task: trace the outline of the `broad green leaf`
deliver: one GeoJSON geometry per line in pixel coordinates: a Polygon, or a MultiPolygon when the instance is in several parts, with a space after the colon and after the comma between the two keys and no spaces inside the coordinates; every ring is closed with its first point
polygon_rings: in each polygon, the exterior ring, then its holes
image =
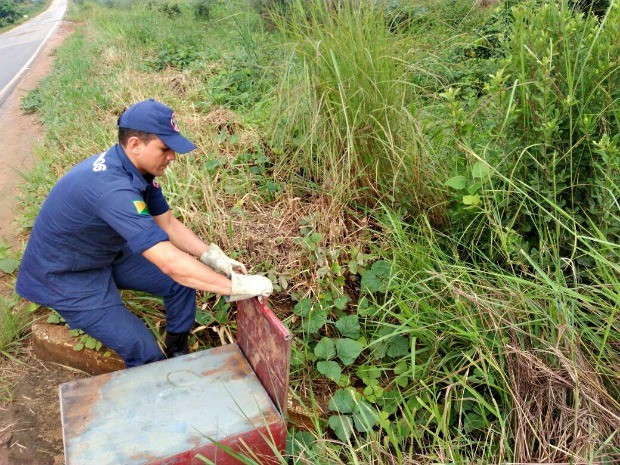
{"type": "Polygon", "coordinates": [[[360,335],[360,330],[361,330],[359,322],[357,315],[348,315],[340,318],[336,321],[335,325],[338,330],[343,337],[349,337],[347,338],[357,339],[360,335]]]}
{"type": "Polygon", "coordinates": [[[215,321],[215,319],[212,313],[208,311],[198,311],[195,317],[195,321],[201,325],[205,325],[205,326],[209,325],[215,321]]]}
{"type": "Polygon", "coordinates": [[[95,338],[89,337],[88,337],[85,343],[85,347],[89,349],[95,349],[96,345],[97,345],[97,341],[95,338]]]}
{"type": "Polygon", "coordinates": [[[473,413],[469,413],[464,416],[463,426],[466,433],[470,433],[476,430],[483,430],[488,428],[488,422],[481,416],[477,414],[473,413]]]}
{"type": "Polygon", "coordinates": [[[317,370],[329,379],[337,383],[339,382],[342,372],[341,368],[337,362],[333,361],[318,361],[317,364],[317,370]]]}
{"type": "Polygon", "coordinates": [[[336,391],[328,403],[328,407],[331,411],[335,411],[341,413],[352,413],[354,409],[356,404],[355,391],[351,388],[347,388],[345,389],[340,389],[336,391]]]}
{"type": "Polygon", "coordinates": [[[340,310],[343,310],[346,306],[350,299],[347,295],[344,295],[334,300],[334,306],[340,310]]]}
{"type": "Polygon", "coordinates": [[[452,178],[451,178],[444,183],[445,186],[450,187],[456,190],[461,190],[465,189],[467,182],[466,178],[463,176],[459,175],[452,178]]]}
{"type": "Polygon", "coordinates": [[[367,400],[372,403],[376,402],[378,398],[379,398],[383,395],[384,391],[382,387],[378,385],[369,386],[364,389],[363,393],[366,399],[367,400]]]}
{"type": "Polygon", "coordinates": [[[306,318],[309,314],[313,306],[313,300],[306,298],[304,298],[296,304],[293,308],[293,314],[306,318]]]}
{"type": "Polygon", "coordinates": [[[84,344],[83,343],[79,343],[75,345],[74,344],[73,349],[75,351],[80,351],[84,348],[84,344]]]}
{"type": "Polygon", "coordinates": [[[388,347],[387,354],[391,358],[401,357],[408,354],[410,350],[409,341],[402,336],[398,335],[393,338],[388,347]]]}
{"type": "Polygon", "coordinates": [[[488,165],[481,162],[476,162],[472,167],[472,177],[480,179],[488,176],[490,172],[490,169],[488,165]]]}
{"type": "Polygon", "coordinates": [[[394,358],[401,357],[408,354],[410,349],[408,339],[407,339],[400,335],[394,335],[382,341],[377,345],[377,349],[376,354],[381,358],[387,357],[394,358]]]}
{"type": "Polygon", "coordinates": [[[371,431],[374,426],[378,424],[378,415],[376,410],[370,405],[363,401],[361,401],[356,404],[353,414],[353,418],[355,427],[359,432],[366,433],[371,431]]]}
{"type": "Polygon", "coordinates": [[[362,317],[371,316],[376,316],[379,311],[377,307],[371,305],[366,297],[362,297],[358,302],[357,311],[358,315],[362,317]]]}
{"type": "Polygon", "coordinates": [[[292,366],[298,366],[304,364],[306,361],[306,354],[300,350],[294,347],[293,346],[291,353],[291,355],[290,362],[292,366]]]}
{"type": "Polygon", "coordinates": [[[408,386],[410,381],[410,377],[405,375],[400,375],[395,379],[395,383],[402,388],[404,388],[408,386]]]}
{"type": "Polygon", "coordinates": [[[399,375],[407,372],[409,368],[407,362],[403,360],[397,363],[397,365],[393,368],[394,374],[399,375]]]}
{"type": "Polygon", "coordinates": [[[362,278],[361,284],[362,286],[362,290],[369,292],[387,292],[387,287],[391,273],[391,263],[384,260],[379,260],[372,264],[371,269],[365,272],[362,278]]]}
{"type": "Polygon", "coordinates": [[[378,379],[376,378],[361,378],[362,382],[367,386],[378,386],[380,383],[378,379]]]}
{"type": "Polygon", "coordinates": [[[397,412],[403,402],[403,398],[401,393],[397,389],[389,391],[385,391],[382,397],[377,399],[377,404],[382,406],[383,410],[391,414],[393,414],[397,412]]]}
{"type": "Polygon", "coordinates": [[[479,195],[467,195],[463,196],[462,201],[464,205],[470,205],[477,206],[481,203],[481,199],[479,195]]]}
{"type": "Polygon", "coordinates": [[[340,415],[333,415],[329,417],[328,423],[336,435],[342,442],[347,442],[353,432],[353,426],[351,418],[352,417],[340,415]]]}
{"type": "Polygon", "coordinates": [[[336,350],[335,345],[332,339],[325,337],[323,337],[317,344],[314,349],[314,353],[319,359],[328,360],[333,359],[336,355],[336,350]]]}
{"type": "Polygon", "coordinates": [[[208,171],[212,171],[221,166],[222,162],[218,159],[211,159],[213,160],[208,160],[204,165],[205,169],[208,171]]]}
{"type": "Polygon", "coordinates": [[[390,262],[383,260],[378,260],[372,264],[371,271],[378,276],[388,278],[391,272],[392,265],[390,262]]]}
{"type": "Polygon", "coordinates": [[[351,385],[351,380],[349,376],[343,373],[337,383],[339,387],[343,388],[351,385]]]}
{"type": "Polygon", "coordinates": [[[483,185],[481,182],[477,182],[468,187],[467,191],[469,195],[474,195],[479,192],[483,185]]]}
{"type": "Polygon", "coordinates": [[[321,233],[313,232],[315,233],[311,233],[309,237],[310,241],[315,244],[319,244],[321,242],[322,238],[323,237],[321,233]]]}
{"type": "Polygon", "coordinates": [[[303,326],[305,330],[312,334],[316,333],[326,324],[327,320],[327,310],[315,310],[309,315],[308,319],[304,321],[303,326]]]}
{"type": "Polygon", "coordinates": [[[289,435],[287,437],[286,452],[288,456],[296,457],[301,455],[304,451],[312,449],[313,444],[316,440],[314,435],[307,431],[296,431],[293,436],[289,435]]]}
{"type": "Polygon", "coordinates": [[[47,322],[53,324],[57,324],[61,323],[61,319],[59,315],[57,313],[53,313],[49,315],[47,319],[47,322]]]}
{"type": "Polygon", "coordinates": [[[13,273],[19,268],[20,262],[19,260],[7,258],[8,259],[0,259],[0,270],[4,272],[4,273],[11,274],[13,273]]]}
{"type": "Polygon", "coordinates": [[[347,338],[340,338],[335,340],[335,345],[337,354],[339,359],[346,365],[351,365],[355,361],[362,351],[363,347],[360,343],[354,340],[347,338]]]}
{"type": "Polygon", "coordinates": [[[356,374],[359,378],[376,379],[381,376],[381,369],[373,365],[361,365],[356,369],[356,374]]]}

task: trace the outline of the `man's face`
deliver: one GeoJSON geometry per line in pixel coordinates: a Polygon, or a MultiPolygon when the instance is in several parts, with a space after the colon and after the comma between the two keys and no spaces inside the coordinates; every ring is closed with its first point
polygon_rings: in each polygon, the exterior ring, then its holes
{"type": "Polygon", "coordinates": [[[162,175],[170,162],[176,159],[176,155],[174,151],[165,144],[162,140],[157,137],[145,143],[141,142],[137,159],[137,167],[143,174],[147,173],[156,176],[162,175]]]}

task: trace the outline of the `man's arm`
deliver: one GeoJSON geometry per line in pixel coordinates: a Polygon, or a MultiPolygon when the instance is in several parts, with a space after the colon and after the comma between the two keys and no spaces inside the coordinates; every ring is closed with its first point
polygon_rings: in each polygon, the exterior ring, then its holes
{"type": "Polygon", "coordinates": [[[273,285],[269,279],[258,275],[247,275],[232,273],[230,279],[221,274],[214,271],[208,266],[196,260],[190,255],[174,246],[170,241],[160,242],[143,252],[143,256],[156,265],[161,271],[180,284],[199,290],[206,291],[228,296],[229,302],[256,297],[268,297],[273,291],[273,285]]]}
{"type": "Polygon", "coordinates": [[[232,291],[230,279],[214,271],[209,267],[197,260],[168,241],[156,243],[157,244],[143,252],[142,255],[158,267],[164,273],[178,283],[194,289],[199,290],[216,293],[222,295],[230,295],[232,291]]]}
{"type": "Polygon", "coordinates": [[[199,257],[208,249],[208,245],[201,240],[194,232],[180,221],[168,210],[168,211],[160,215],[152,217],[155,221],[168,235],[171,242],[177,248],[194,256],[199,257]]]}
{"type": "Polygon", "coordinates": [[[153,217],[157,224],[167,233],[170,240],[174,246],[183,251],[195,256],[199,257],[202,262],[221,274],[230,277],[233,272],[247,274],[246,267],[242,263],[227,256],[217,245],[213,244],[207,245],[186,226],[173,216],[169,210],[163,214],[153,217]]]}

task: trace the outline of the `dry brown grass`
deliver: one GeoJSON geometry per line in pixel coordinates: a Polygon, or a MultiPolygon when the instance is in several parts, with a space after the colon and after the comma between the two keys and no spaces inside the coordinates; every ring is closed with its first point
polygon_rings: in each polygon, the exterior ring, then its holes
{"type": "Polygon", "coordinates": [[[612,437],[614,442],[610,445],[620,447],[620,438],[616,435],[620,428],[620,405],[617,400],[610,397],[600,377],[574,343],[570,343],[566,334],[563,338],[565,347],[551,347],[546,350],[523,350],[509,345],[507,353],[509,373],[515,407],[512,415],[515,443],[515,458],[517,462],[565,463],[588,462],[595,446],[612,437]]]}

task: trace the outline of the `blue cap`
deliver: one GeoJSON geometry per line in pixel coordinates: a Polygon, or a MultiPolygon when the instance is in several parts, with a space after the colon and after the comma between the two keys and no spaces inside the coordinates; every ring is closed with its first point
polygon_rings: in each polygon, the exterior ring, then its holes
{"type": "Polygon", "coordinates": [[[195,149],[195,145],[181,134],[175,120],[175,115],[172,109],[165,105],[152,99],[149,99],[138,103],[128,108],[120,117],[118,121],[118,126],[124,128],[137,130],[157,135],[165,144],[177,153],[183,154],[195,149]]]}

